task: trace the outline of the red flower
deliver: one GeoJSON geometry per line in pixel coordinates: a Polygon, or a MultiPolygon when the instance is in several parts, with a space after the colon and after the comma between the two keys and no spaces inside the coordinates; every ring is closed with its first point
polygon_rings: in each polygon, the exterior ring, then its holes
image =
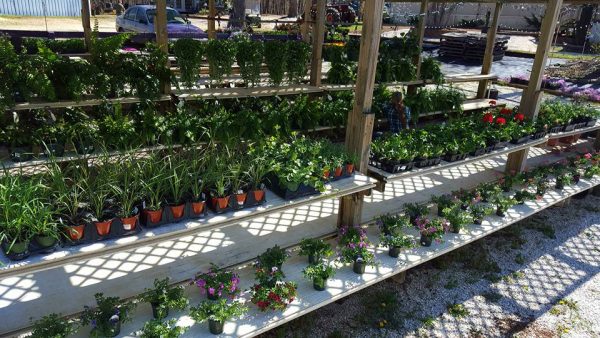
{"type": "Polygon", "coordinates": [[[489,103],[491,106],[496,106],[497,102],[494,100],[490,100],[489,103]]]}
{"type": "Polygon", "coordinates": [[[505,125],[506,123],[506,119],[502,117],[498,117],[497,119],[496,117],[496,124],[501,125],[505,125]]]}
{"type": "Polygon", "coordinates": [[[493,114],[491,113],[487,113],[483,115],[483,122],[490,123],[492,123],[494,120],[493,114]]]}
{"type": "Polygon", "coordinates": [[[257,305],[259,308],[264,310],[264,309],[268,307],[269,303],[265,301],[259,301],[258,300],[257,305]]]}
{"type": "Polygon", "coordinates": [[[517,121],[521,122],[524,121],[525,117],[524,114],[520,113],[518,113],[514,116],[514,120],[517,121]]]}
{"type": "Polygon", "coordinates": [[[510,109],[506,108],[502,108],[500,111],[500,114],[505,115],[510,115],[514,112],[510,109]]]}

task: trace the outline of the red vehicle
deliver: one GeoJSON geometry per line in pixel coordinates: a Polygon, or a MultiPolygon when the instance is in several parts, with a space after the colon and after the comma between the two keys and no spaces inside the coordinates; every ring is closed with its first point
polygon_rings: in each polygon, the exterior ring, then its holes
{"type": "MultiPolygon", "coordinates": [[[[354,9],[349,4],[345,3],[346,4],[335,4],[327,5],[326,10],[326,24],[332,25],[335,24],[353,24],[356,20],[356,13],[354,9]]],[[[314,3],[311,9],[311,16],[313,20],[316,19],[316,6],[314,3]]]]}

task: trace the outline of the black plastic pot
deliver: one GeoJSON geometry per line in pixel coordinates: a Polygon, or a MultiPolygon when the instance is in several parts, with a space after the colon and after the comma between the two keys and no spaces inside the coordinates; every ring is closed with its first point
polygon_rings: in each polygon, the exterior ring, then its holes
{"type": "Polygon", "coordinates": [[[580,174],[575,174],[577,175],[573,175],[573,180],[574,184],[578,184],[580,180],[581,176],[580,174]]]}
{"type": "Polygon", "coordinates": [[[401,248],[399,247],[390,247],[388,253],[389,256],[394,258],[398,258],[399,254],[400,254],[401,248]]]}
{"type": "Polygon", "coordinates": [[[497,216],[501,217],[505,217],[505,212],[499,208],[497,208],[496,213],[497,216]]]}
{"type": "Polygon", "coordinates": [[[480,148],[476,150],[469,153],[472,156],[480,156],[486,153],[486,148],[480,148]]]}
{"type": "Polygon", "coordinates": [[[207,298],[210,300],[214,301],[219,300],[220,297],[219,296],[216,292],[212,295],[208,292],[208,288],[206,288],[207,294],[207,298]]]}
{"type": "Polygon", "coordinates": [[[365,273],[366,265],[367,265],[366,262],[365,262],[361,260],[355,260],[353,264],[353,271],[358,274],[363,274],[365,273]]]}
{"type": "Polygon", "coordinates": [[[318,263],[321,259],[320,256],[316,255],[310,255],[309,254],[308,259],[309,264],[314,264],[318,263]]]}
{"type": "Polygon", "coordinates": [[[31,160],[33,157],[33,153],[31,147],[11,147],[10,150],[10,157],[13,162],[22,162],[31,160]]]}
{"type": "Polygon", "coordinates": [[[565,126],[563,125],[559,126],[557,126],[550,128],[549,133],[556,133],[563,132],[565,128],[565,126]]]}
{"type": "Polygon", "coordinates": [[[510,142],[513,144],[522,144],[527,142],[528,140],[529,142],[530,137],[529,135],[516,139],[512,139],[510,142]]]}
{"type": "Polygon", "coordinates": [[[57,240],[56,238],[49,236],[36,236],[35,239],[38,244],[41,248],[48,248],[52,247],[56,244],[57,240]]]}
{"type": "Polygon", "coordinates": [[[91,336],[97,336],[104,337],[102,336],[111,337],[117,337],[120,333],[121,327],[121,323],[119,317],[115,314],[109,321],[109,325],[110,329],[106,332],[94,332],[98,330],[97,329],[97,328],[92,329],[91,336]],[[115,317],[117,318],[112,318],[115,317]]]}
{"type": "Polygon", "coordinates": [[[50,144],[46,144],[43,150],[44,155],[48,157],[60,157],[64,155],[64,153],[65,149],[64,144],[56,143],[48,143],[50,144]]]}
{"type": "Polygon", "coordinates": [[[321,278],[316,278],[313,278],[313,288],[318,291],[324,291],[326,288],[326,281],[328,280],[321,278]]]}
{"type": "Polygon", "coordinates": [[[163,316],[161,317],[159,313],[159,303],[149,303],[151,304],[153,317],[156,319],[161,319],[169,315],[169,308],[166,308],[165,307],[163,316]]]}
{"type": "Polygon", "coordinates": [[[74,146],[78,154],[82,155],[91,154],[95,149],[94,145],[80,142],[75,141],[77,142],[74,142],[74,146]]]}
{"type": "Polygon", "coordinates": [[[420,243],[421,245],[427,247],[431,246],[432,242],[432,238],[428,236],[422,235],[421,234],[420,243]]]}
{"type": "Polygon", "coordinates": [[[451,232],[456,234],[460,233],[460,229],[461,229],[460,227],[456,227],[452,226],[451,228],[451,232]]]}
{"type": "Polygon", "coordinates": [[[557,181],[555,187],[555,189],[560,190],[564,189],[564,183],[557,181]]]}
{"type": "Polygon", "coordinates": [[[210,319],[209,318],[208,324],[209,322],[209,330],[211,333],[216,335],[219,334],[223,333],[224,323],[222,322],[210,319]]]}
{"type": "Polygon", "coordinates": [[[473,223],[477,225],[481,225],[482,223],[482,219],[475,219],[474,218],[473,223]]]}

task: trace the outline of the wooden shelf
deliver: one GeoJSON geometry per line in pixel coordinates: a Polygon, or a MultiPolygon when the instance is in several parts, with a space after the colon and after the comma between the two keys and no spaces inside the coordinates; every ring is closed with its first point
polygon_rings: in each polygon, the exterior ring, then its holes
{"type": "Polygon", "coordinates": [[[582,129],[576,129],[572,131],[566,132],[554,133],[549,135],[549,139],[554,139],[564,137],[573,136],[571,135],[581,134],[593,131],[600,129],[600,121],[597,121],[595,125],[590,127],[580,128],[582,129]]]}
{"type": "Polygon", "coordinates": [[[495,74],[477,75],[473,74],[458,74],[454,75],[449,75],[445,76],[445,83],[450,83],[475,82],[485,80],[489,80],[493,81],[498,79],[498,76],[495,74]]]}
{"type": "Polygon", "coordinates": [[[318,93],[323,91],[321,88],[308,85],[289,85],[291,86],[273,87],[261,87],[239,88],[215,88],[190,91],[182,91],[176,96],[182,100],[215,99],[245,98],[250,97],[278,96],[287,95],[293,95],[313,93],[318,93]]]}
{"type": "MultiPolygon", "coordinates": [[[[551,189],[540,201],[530,201],[510,208],[504,218],[493,216],[486,217],[482,225],[471,224],[460,234],[445,234],[442,243],[433,243],[431,247],[419,246],[413,249],[402,251],[398,259],[389,257],[385,248],[378,247],[379,230],[374,226],[368,227],[367,234],[376,247],[373,250],[379,265],[375,267],[367,267],[365,274],[361,275],[353,273],[350,265],[336,263],[336,275],[327,282],[327,289],[321,292],[313,290],[311,282],[303,278],[302,269],[307,266],[306,257],[301,257],[294,253],[281,269],[286,273],[286,280],[296,281],[298,285],[298,296],[284,312],[260,312],[250,301],[250,294],[245,292],[240,299],[247,304],[250,310],[242,319],[226,322],[223,334],[219,337],[253,337],[315,310],[367,287],[473,242],[535,214],[578,193],[600,184],[600,179],[596,178],[590,180],[582,179],[578,185],[565,187],[562,191],[551,189]]],[[[215,337],[208,332],[207,324],[196,324],[186,313],[173,313],[169,318],[175,318],[180,326],[192,326],[182,337],[215,337]]],[[[135,312],[133,321],[123,326],[122,333],[129,336],[142,327],[144,323],[152,318],[149,304],[140,304],[135,312]]],[[[240,275],[242,289],[248,289],[253,283],[253,270],[251,266],[245,266],[237,271],[240,275]]],[[[200,296],[196,286],[188,286],[185,291],[190,297],[191,304],[197,304],[206,297],[200,296]]],[[[418,241],[418,231],[411,229],[406,232],[418,241]]],[[[84,337],[88,332],[88,328],[83,328],[77,337],[84,337]]]]}
{"type": "Polygon", "coordinates": [[[360,192],[367,191],[375,187],[375,180],[359,173],[357,173],[352,177],[332,182],[326,185],[327,190],[321,194],[299,198],[294,200],[284,200],[267,189],[266,195],[267,201],[264,205],[237,211],[233,211],[218,215],[210,212],[206,218],[164,225],[157,228],[149,229],[145,228],[138,234],[117,239],[70,247],[63,247],[52,253],[44,255],[34,255],[27,259],[13,263],[4,255],[0,255],[0,279],[26,274],[62,266],[70,263],[82,261],[157,243],[176,239],[210,229],[219,229],[257,218],[267,216],[274,213],[296,208],[319,201],[338,198],[360,192]]]}
{"type": "MultiPolygon", "coordinates": [[[[144,101],[138,97],[124,97],[122,98],[113,98],[104,100],[102,99],[86,99],[78,101],[69,101],[47,102],[35,102],[19,103],[12,107],[6,109],[9,111],[13,111],[37,109],[51,109],[73,107],[95,106],[100,105],[106,102],[111,103],[132,104],[144,101]]],[[[172,99],[169,95],[163,95],[158,98],[152,101],[168,101],[172,99]]]]}

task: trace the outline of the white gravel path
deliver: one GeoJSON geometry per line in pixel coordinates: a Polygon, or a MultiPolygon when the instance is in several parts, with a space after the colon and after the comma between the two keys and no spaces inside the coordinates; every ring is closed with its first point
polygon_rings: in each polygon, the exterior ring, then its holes
{"type": "Polygon", "coordinates": [[[521,337],[600,337],[600,215],[600,197],[589,196],[582,200],[573,199],[570,205],[550,209],[468,246],[457,252],[421,266],[408,272],[404,283],[398,283],[390,279],[312,313],[276,330],[266,333],[266,337],[496,337],[516,336],[521,337]],[[459,315],[451,316],[449,308],[451,304],[458,304],[453,307],[459,315]]]}

